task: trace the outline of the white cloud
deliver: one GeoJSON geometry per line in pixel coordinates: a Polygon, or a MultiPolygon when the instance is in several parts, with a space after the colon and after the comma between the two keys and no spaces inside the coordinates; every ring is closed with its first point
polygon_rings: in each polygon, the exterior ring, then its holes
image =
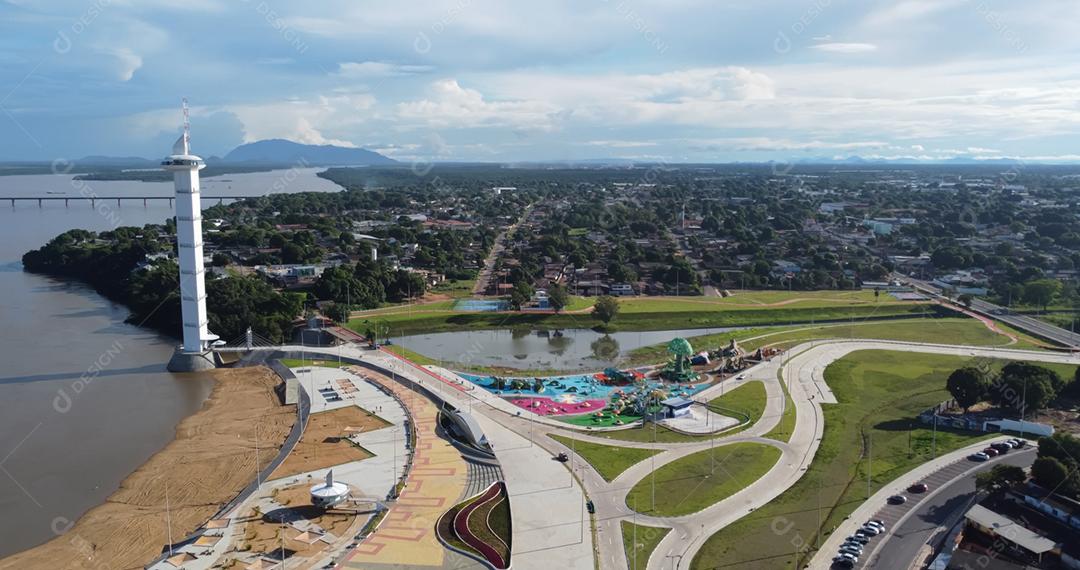
{"type": "Polygon", "coordinates": [[[404,102],[397,105],[397,116],[408,121],[420,121],[430,127],[493,127],[497,126],[529,129],[552,130],[558,126],[562,109],[555,104],[536,100],[488,100],[477,90],[463,87],[453,79],[435,81],[431,86],[431,96],[426,99],[404,102]]]}
{"type": "Polygon", "coordinates": [[[852,54],[873,52],[877,50],[877,46],[869,43],[851,43],[834,42],[830,43],[822,43],[811,46],[812,48],[817,50],[831,53],[852,54]]]}
{"type": "Polygon", "coordinates": [[[112,57],[116,61],[110,66],[114,71],[118,80],[125,82],[130,81],[133,77],[135,72],[143,66],[143,58],[128,48],[119,47],[117,48],[103,48],[99,52],[112,57]]]}
{"type": "Polygon", "coordinates": [[[406,65],[377,61],[367,61],[363,62],[344,62],[339,64],[338,75],[347,78],[359,78],[403,76],[429,72],[434,67],[425,65],[406,65]]]}

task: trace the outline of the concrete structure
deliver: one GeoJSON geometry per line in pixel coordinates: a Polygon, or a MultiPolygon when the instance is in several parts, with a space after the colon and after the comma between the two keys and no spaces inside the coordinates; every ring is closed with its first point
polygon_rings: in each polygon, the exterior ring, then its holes
{"type": "Polygon", "coordinates": [[[350,495],[350,490],[347,484],[339,482],[335,482],[333,478],[333,470],[328,471],[324,482],[311,487],[310,492],[312,504],[318,508],[329,509],[346,501],[350,495]]]}
{"type": "Polygon", "coordinates": [[[183,330],[183,342],[169,362],[168,369],[174,372],[186,372],[214,368],[216,364],[214,355],[207,349],[218,337],[209,331],[205,300],[206,294],[205,290],[199,171],[206,166],[201,158],[190,153],[186,101],[184,107],[185,122],[184,132],[173,146],[173,154],[162,162],[163,169],[173,172],[176,201],[176,223],[183,330]]]}

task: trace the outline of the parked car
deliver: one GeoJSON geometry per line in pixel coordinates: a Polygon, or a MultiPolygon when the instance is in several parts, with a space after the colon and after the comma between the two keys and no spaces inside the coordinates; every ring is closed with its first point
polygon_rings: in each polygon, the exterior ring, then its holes
{"type": "Polygon", "coordinates": [[[854,568],[855,562],[846,557],[838,556],[833,558],[832,563],[832,568],[845,569],[849,569],[854,568]]]}
{"type": "Polygon", "coordinates": [[[850,551],[857,555],[861,555],[863,550],[862,545],[855,543],[844,542],[838,550],[845,551],[850,551]]]}
{"type": "Polygon", "coordinates": [[[887,502],[894,505],[899,505],[903,504],[907,502],[907,497],[903,495],[898,494],[888,497],[887,502]]]}
{"type": "Polygon", "coordinates": [[[969,460],[977,462],[983,462],[988,461],[990,457],[985,453],[981,452],[977,452],[968,456],[969,460]]]}
{"type": "Polygon", "coordinates": [[[1003,454],[1007,452],[1013,448],[1007,443],[1003,442],[997,442],[990,445],[991,448],[998,451],[999,453],[1003,454]]]}
{"type": "Polygon", "coordinates": [[[871,519],[865,524],[876,526],[882,531],[886,530],[886,526],[884,521],[880,519],[871,519]]]}
{"type": "Polygon", "coordinates": [[[841,553],[837,556],[850,560],[853,563],[857,563],[859,559],[859,557],[853,554],[847,553],[841,553]]]}
{"type": "Polygon", "coordinates": [[[1018,439],[1010,440],[1014,442],[1014,447],[1020,449],[1018,448],[1023,448],[1027,446],[1027,442],[1026,440],[1017,438],[1018,439]]]}
{"type": "Polygon", "coordinates": [[[880,529],[874,526],[869,525],[865,525],[860,529],[866,534],[872,536],[876,536],[882,533],[882,529],[880,529]]]}
{"type": "Polygon", "coordinates": [[[862,554],[861,550],[857,550],[849,547],[840,547],[838,554],[847,554],[858,558],[862,554]]]}
{"type": "Polygon", "coordinates": [[[1001,454],[1000,453],[997,449],[996,449],[989,447],[981,451],[989,457],[995,457],[1001,454]]]}
{"type": "Polygon", "coordinates": [[[909,492],[918,493],[925,493],[928,489],[928,485],[925,483],[918,483],[911,485],[908,489],[909,492]]]}
{"type": "Polygon", "coordinates": [[[868,544],[869,538],[864,535],[855,534],[848,537],[844,542],[854,542],[859,544],[864,545],[868,544]]]}

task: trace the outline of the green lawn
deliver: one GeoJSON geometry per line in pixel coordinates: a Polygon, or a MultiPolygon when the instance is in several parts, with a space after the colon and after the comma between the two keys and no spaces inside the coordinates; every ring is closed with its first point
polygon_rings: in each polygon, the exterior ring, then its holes
{"type": "Polygon", "coordinates": [[[710,406],[722,408],[724,412],[733,411],[748,416],[748,424],[752,425],[758,421],[764,412],[767,400],[767,395],[764,383],[759,381],[750,381],[720,396],[709,401],[710,406]]]}
{"type": "Polygon", "coordinates": [[[801,327],[797,330],[765,335],[747,341],[742,345],[749,350],[768,345],[792,346],[805,341],[818,339],[841,338],[873,339],[980,346],[994,346],[1003,345],[1010,341],[1008,337],[995,333],[977,320],[968,318],[939,318],[932,319],[895,320],[891,321],[841,324],[809,328],[801,327]]]}
{"type": "MultiPolygon", "coordinates": [[[[931,342],[985,346],[1005,345],[1009,339],[990,330],[977,320],[968,318],[936,318],[868,321],[817,326],[771,327],[755,328],[691,337],[690,342],[695,348],[713,350],[726,345],[734,338],[742,347],[750,351],[768,345],[778,345],[785,348],[810,340],[838,338],[849,338],[931,342]]],[[[628,357],[628,366],[661,363],[668,358],[665,344],[657,344],[632,350],[628,357]]]]}
{"type": "Polygon", "coordinates": [[[779,441],[788,442],[793,434],[796,420],[796,409],[792,398],[782,375],[782,370],[777,370],[777,378],[781,385],[785,399],[785,403],[780,420],[772,430],[762,436],[766,438],[775,439],[779,441]]]}
{"type": "Polygon", "coordinates": [[[576,450],[577,454],[589,462],[606,481],[610,481],[632,466],[656,454],[661,453],[660,450],[641,449],[610,446],[580,441],[572,441],[566,437],[550,434],[551,438],[563,444],[576,450]]]}
{"type": "MultiPolygon", "coordinates": [[[[620,312],[612,324],[623,331],[767,325],[919,315],[933,309],[930,305],[906,302],[874,302],[863,299],[851,292],[819,292],[805,293],[757,292],[748,298],[690,297],[639,297],[620,300],[620,312]],[[776,299],[787,304],[771,306],[759,301],[762,295],[776,299]]],[[[453,311],[453,301],[395,306],[356,314],[348,326],[362,333],[371,325],[365,321],[379,321],[389,328],[391,337],[407,334],[475,329],[506,328],[521,326],[537,328],[590,328],[600,325],[586,310],[596,299],[574,296],[570,300],[565,313],[472,312],[453,311]]]]}
{"type": "Polygon", "coordinates": [[[672,529],[640,525],[624,520],[621,524],[624,548],[630,570],[646,570],[649,557],[658,544],[672,529]]]}
{"type": "Polygon", "coordinates": [[[278,360],[288,368],[299,368],[315,366],[330,368],[339,368],[341,365],[335,360],[315,359],[292,359],[284,358],[278,360]]]}
{"type": "MultiPolygon", "coordinates": [[[[797,542],[813,545],[822,538],[820,531],[834,528],[867,497],[867,440],[872,441],[872,467],[871,492],[875,492],[892,480],[932,457],[931,429],[917,423],[916,414],[950,397],[943,387],[948,374],[968,361],[965,357],[882,351],[860,351],[835,362],[825,370],[826,379],[840,403],[824,407],[825,429],[820,448],[808,471],[796,484],[772,502],[709,538],[693,561],[692,568],[769,569],[791,567],[797,542]]],[[[937,454],[945,453],[988,435],[937,430],[937,454]]],[[[799,563],[804,564],[812,553],[802,552],[799,563]]]]}
{"type": "Polygon", "coordinates": [[[475,280],[459,280],[457,281],[445,281],[430,289],[431,293],[448,295],[452,298],[459,298],[471,296],[473,288],[475,284],[475,280]]]}
{"type": "Polygon", "coordinates": [[[780,459],[781,451],[771,446],[752,443],[736,443],[700,451],[660,467],[655,471],[655,508],[652,504],[653,475],[646,477],[637,483],[626,497],[627,505],[643,513],[658,516],[678,516],[690,514],[701,510],[732,495],[755,481],[767,472],[780,459]]]}

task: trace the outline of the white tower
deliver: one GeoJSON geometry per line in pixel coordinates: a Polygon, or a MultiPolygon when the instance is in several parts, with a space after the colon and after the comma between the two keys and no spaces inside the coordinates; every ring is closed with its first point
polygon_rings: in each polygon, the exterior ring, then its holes
{"type": "Polygon", "coordinates": [[[212,355],[206,354],[210,343],[219,338],[208,330],[202,235],[199,171],[206,166],[201,158],[190,153],[189,126],[187,105],[185,99],[183,108],[184,114],[184,131],[173,147],[173,154],[162,162],[163,169],[173,172],[176,204],[176,228],[180,274],[181,306],[183,326],[183,344],[170,362],[169,369],[175,371],[190,371],[213,367],[212,355]]]}

